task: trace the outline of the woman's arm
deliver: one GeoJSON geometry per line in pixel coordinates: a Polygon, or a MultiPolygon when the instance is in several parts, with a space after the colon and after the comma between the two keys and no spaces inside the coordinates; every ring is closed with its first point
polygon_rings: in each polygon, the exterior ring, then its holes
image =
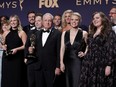
{"type": "MultiPolygon", "coordinates": [[[[78,56],[81,57],[85,56],[88,50],[88,46],[86,45],[86,47],[85,52],[80,51],[79,53],[78,51],[78,56]]],[[[86,31],[83,31],[83,37],[85,42],[87,45],[87,41],[88,33],[86,31]]]]}
{"type": "Polygon", "coordinates": [[[61,38],[61,42],[60,55],[60,68],[63,73],[65,69],[65,68],[63,60],[64,58],[65,46],[64,42],[65,30],[62,34],[61,38]]]}
{"type": "Polygon", "coordinates": [[[83,37],[87,46],[86,47],[84,54],[86,55],[86,54],[88,50],[87,40],[88,38],[88,33],[85,31],[83,31],[83,37]]]}
{"type": "Polygon", "coordinates": [[[24,49],[27,38],[27,36],[25,32],[24,31],[20,31],[19,33],[19,37],[20,37],[23,43],[23,45],[19,47],[12,49],[13,53],[12,51],[12,54],[15,54],[17,51],[22,50],[24,49]]]}

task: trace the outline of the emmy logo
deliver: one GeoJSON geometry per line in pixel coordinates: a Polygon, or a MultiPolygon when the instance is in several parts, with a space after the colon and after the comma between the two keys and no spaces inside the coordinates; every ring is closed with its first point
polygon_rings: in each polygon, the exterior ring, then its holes
{"type": "Polygon", "coordinates": [[[30,46],[32,51],[30,52],[29,50],[29,53],[27,57],[30,58],[35,58],[34,53],[35,44],[36,36],[35,34],[31,34],[30,38],[30,42],[31,46],[30,46]]]}
{"type": "Polygon", "coordinates": [[[19,0],[19,3],[21,11],[23,10],[22,2],[23,4],[24,0],[19,0]]]}
{"type": "Polygon", "coordinates": [[[36,36],[35,34],[31,34],[30,39],[31,45],[32,47],[35,46],[35,42],[36,36]]]}

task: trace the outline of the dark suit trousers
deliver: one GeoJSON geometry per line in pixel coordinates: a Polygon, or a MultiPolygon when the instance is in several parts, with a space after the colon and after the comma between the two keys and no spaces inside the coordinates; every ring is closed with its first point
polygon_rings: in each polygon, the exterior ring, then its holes
{"type": "Polygon", "coordinates": [[[36,75],[36,84],[37,82],[36,87],[53,87],[53,84],[55,73],[54,71],[46,70],[40,69],[42,70],[37,70],[35,71],[36,75]]]}
{"type": "Polygon", "coordinates": [[[34,64],[30,64],[27,66],[27,70],[28,82],[28,86],[31,87],[35,87],[35,73],[34,64]]]}
{"type": "Polygon", "coordinates": [[[27,67],[28,73],[28,86],[31,87],[53,87],[55,73],[56,72],[52,70],[50,71],[51,70],[39,69],[35,69],[34,66],[35,68],[34,64],[32,64],[28,65],[28,69],[27,67]]]}

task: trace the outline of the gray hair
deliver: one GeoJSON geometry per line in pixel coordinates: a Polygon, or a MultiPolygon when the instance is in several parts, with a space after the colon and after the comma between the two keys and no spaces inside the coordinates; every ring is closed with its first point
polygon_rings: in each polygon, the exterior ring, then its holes
{"type": "Polygon", "coordinates": [[[43,16],[43,18],[48,15],[51,16],[51,17],[53,21],[53,15],[50,13],[45,13],[43,16]]]}

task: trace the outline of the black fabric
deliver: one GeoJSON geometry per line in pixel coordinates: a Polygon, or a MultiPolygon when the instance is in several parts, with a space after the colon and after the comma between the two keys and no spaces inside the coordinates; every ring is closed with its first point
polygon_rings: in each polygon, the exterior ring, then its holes
{"type": "Polygon", "coordinates": [[[64,60],[65,66],[66,80],[66,87],[78,87],[79,85],[79,81],[81,66],[82,58],[78,57],[78,52],[83,50],[81,48],[80,46],[84,43],[83,34],[81,30],[80,29],[75,37],[73,44],[70,43],[70,30],[68,31],[66,31],[65,36],[65,40],[64,38],[65,42],[65,51],[64,60]]]}
{"type": "MultiPolygon", "coordinates": [[[[6,56],[3,57],[2,64],[2,74],[1,87],[27,87],[25,86],[26,80],[26,69],[25,69],[26,67],[24,63],[24,51],[22,50],[18,51],[17,52],[17,53],[13,55],[8,55],[6,59],[6,56]]],[[[16,30],[12,30],[11,28],[11,30],[6,37],[5,42],[6,46],[7,44],[7,49],[9,50],[19,47],[23,45],[22,41],[18,34],[18,31],[16,30]]]]}

